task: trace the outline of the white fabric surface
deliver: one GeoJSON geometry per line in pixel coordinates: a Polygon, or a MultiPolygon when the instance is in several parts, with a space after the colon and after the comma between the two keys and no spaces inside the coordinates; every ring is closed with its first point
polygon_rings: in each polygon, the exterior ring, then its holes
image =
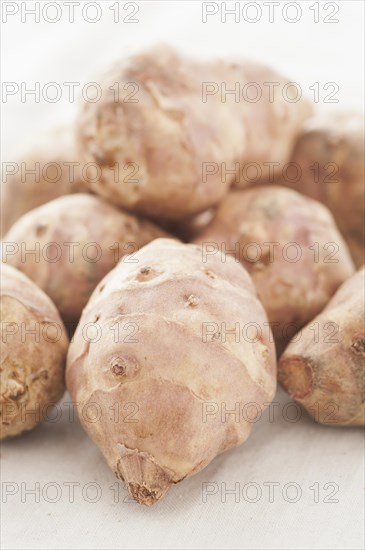
{"type": "Polygon", "coordinates": [[[217,458],[203,471],[172,488],[163,501],[152,508],[145,508],[131,501],[124,488],[107,467],[99,450],[82,430],[77,420],[70,422],[69,407],[58,408],[63,414],[58,423],[47,422],[33,432],[3,444],[1,475],[3,493],[2,512],[2,548],[112,549],[121,548],[288,549],[361,549],[363,541],[363,436],[361,430],[318,426],[305,415],[297,422],[284,421],[285,411],[292,418],[296,418],[297,408],[284,409],[289,400],[280,390],[276,402],[254,428],[252,435],[244,445],[217,458]],[[211,483],[209,489],[217,488],[218,492],[203,499],[203,483],[211,483]],[[69,496],[69,483],[79,483],[74,489],[74,503],[69,496]],[[276,482],[274,497],[270,498],[268,484],[276,482]],[[224,491],[234,489],[238,482],[239,498],[224,491]],[[39,502],[25,491],[35,489],[39,502]],[[256,488],[262,494],[256,503],[256,488]],[[317,499],[314,487],[317,482],[319,490],[317,499]],[[4,504],[6,487],[9,493],[4,504]],[[270,421],[270,411],[274,416],[274,421],[270,421]],[[336,502],[324,502],[326,498],[336,502]]]}
{"type": "MultiPolygon", "coordinates": [[[[40,548],[150,548],[355,549],[363,548],[364,482],[364,451],[362,430],[323,427],[315,424],[305,415],[296,423],[282,418],[289,399],[279,389],[276,408],[271,408],[256,425],[250,438],[244,445],[219,457],[205,470],[171,489],[165,500],[149,510],[126,499],[126,491],[105,464],[100,452],[83,432],[77,420],[71,421],[65,404],[58,409],[63,414],[58,422],[46,422],[32,432],[1,446],[1,548],[40,548]],[[224,483],[228,490],[239,484],[240,496],[237,503],[234,495],[228,493],[224,502],[224,483]],[[218,491],[203,500],[203,483],[218,491]],[[73,502],[69,495],[69,483],[76,483],[73,502]],[[279,483],[270,499],[268,483],[279,483]],[[37,498],[25,492],[33,487],[37,490],[37,498]],[[256,502],[248,502],[255,499],[255,487],[262,493],[256,502]],[[92,503],[96,486],[100,492],[98,500],[92,503]],[[295,495],[295,486],[299,493],[298,502],[289,502],[295,495]],[[115,503],[115,489],[120,485],[120,494],[115,503]],[[270,421],[269,412],[274,413],[274,420],[270,421]]],[[[308,91],[313,83],[338,82],[338,105],[319,104],[319,108],[363,108],[363,2],[339,2],[339,24],[313,23],[312,2],[300,2],[303,12],[301,20],[294,24],[287,23],[280,17],[270,24],[265,16],[254,25],[243,21],[222,23],[215,17],[201,23],[201,2],[139,2],[139,24],[114,24],[108,2],[102,2],[103,18],[96,24],[85,23],[78,16],[71,25],[63,17],[57,24],[22,22],[15,15],[3,25],[3,80],[32,83],[87,81],[120,56],[155,42],[165,41],[198,56],[244,56],[269,63],[288,74],[308,91]]],[[[46,128],[72,120],[77,106],[65,98],[57,103],[21,101],[18,94],[3,104],[3,160],[11,161],[46,128]]],[[[285,412],[293,414],[298,410],[292,407],[285,412]]]]}

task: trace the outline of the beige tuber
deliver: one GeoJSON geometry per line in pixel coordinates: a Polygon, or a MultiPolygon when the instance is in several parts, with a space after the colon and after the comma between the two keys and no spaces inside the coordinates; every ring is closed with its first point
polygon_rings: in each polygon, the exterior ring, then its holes
{"type": "Polygon", "coordinates": [[[337,224],[347,243],[356,265],[360,267],[365,261],[365,171],[364,116],[359,113],[337,112],[315,117],[308,121],[295,146],[292,159],[301,168],[301,176],[296,184],[290,184],[291,187],[324,203],[331,211],[337,224]]]}
{"type": "Polygon", "coordinates": [[[1,387],[0,404],[1,426],[1,439],[17,435],[34,427],[42,420],[51,406],[61,398],[65,390],[64,373],[68,343],[66,332],[58,312],[48,296],[22,273],[10,266],[1,264],[1,364],[0,373],[1,387]]]}
{"type": "MultiPolygon", "coordinates": [[[[138,219],[134,216],[120,211],[97,197],[86,194],[76,194],[61,197],[27,213],[17,221],[4,238],[3,247],[3,261],[21,270],[49,295],[58,308],[64,321],[71,324],[77,323],[82,310],[96,285],[125,255],[134,253],[142,246],[157,237],[166,236],[165,232],[150,222],[138,219]]],[[[134,261],[132,256],[129,261],[134,261]]]]}
{"type": "Polygon", "coordinates": [[[1,225],[1,235],[5,234],[17,219],[27,212],[60,196],[72,193],[86,191],[86,185],[82,177],[82,171],[73,142],[71,129],[63,128],[46,135],[44,139],[47,143],[39,144],[22,158],[18,158],[17,163],[10,165],[4,173],[1,189],[2,198],[1,205],[2,220],[1,225]]]}
{"type": "Polygon", "coordinates": [[[79,416],[84,428],[101,449],[109,465],[118,477],[125,481],[132,496],[142,504],[151,505],[159,501],[172,485],[201,470],[219,454],[244,442],[249,435],[253,424],[242,413],[239,420],[229,413],[222,421],[222,409],[231,410],[240,404],[240,412],[250,402],[260,412],[274,396],[276,385],[276,364],[274,347],[269,338],[269,331],[260,339],[250,342],[231,333],[222,336],[223,326],[230,329],[237,324],[242,328],[253,321],[262,326],[267,320],[248,273],[230,257],[224,262],[215,256],[203,262],[199,247],[167,239],[158,239],[142,248],[135,256],[139,263],[121,263],[101,281],[87,304],[69,349],[67,371],[67,385],[73,400],[78,403],[79,416]],[[100,337],[97,342],[86,341],[84,328],[89,323],[98,323],[100,337]],[[96,422],[89,422],[81,411],[91,403],[95,403],[100,411],[96,422]],[[204,417],[206,407],[212,412],[204,417]],[[118,412],[111,419],[110,410],[118,412]]]}
{"type": "Polygon", "coordinates": [[[334,426],[365,426],[365,310],[364,306],[365,292],[365,271],[363,267],[341,286],[323,311],[292,340],[280,360],[278,378],[281,384],[291,397],[303,405],[317,422],[334,426]]]}
{"type": "Polygon", "coordinates": [[[279,354],[292,335],[321,311],[336,290],[355,270],[346,245],[338,230],[330,213],[323,205],[292,190],[278,186],[264,186],[257,188],[230,192],[217,209],[215,217],[194,241],[202,245],[205,254],[220,257],[225,253],[233,255],[237,261],[241,261],[251,275],[257,289],[258,295],[265,308],[273,330],[279,354]]]}
{"type": "Polygon", "coordinates": [[[250,62],[234,63],[219,61],[198,62],[187,59],[168,47],[160,47],[122,61],[104,77],[102,85],[103,95],[99,102],[84,102],[78,118],[77,133],[82,161],[97,163],[101,169],[101,177],[90,185],[91,189],[113,203],[134,212],[158,219],[175,220],[187,218],[216,204],[222,199],[233,182],[237,185],[246,185],[241,178],[246,163],[257,163],[264,180],[269,176],[269,162],[288,162],[294,140],[312,109],[305,98],[294,101],[297,91],[288,80],[271,69],[250,62]],[[269,85],[272,81],[277,84],[275,97],[269,85]],[[239,177],[225,171],[233,171],[238,163],[239,177]],[[235,95],[224,91],[237,89],[235,95]]]}

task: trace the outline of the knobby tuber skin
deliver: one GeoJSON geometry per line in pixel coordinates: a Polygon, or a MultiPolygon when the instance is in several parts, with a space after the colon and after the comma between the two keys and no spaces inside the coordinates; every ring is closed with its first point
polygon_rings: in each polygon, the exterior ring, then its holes
{"type": "Polygon", "coordinates": [[[65,366],[68,341],[64,325],[55,306],[47,295],[22,273],[10,266],[1,264],[1,366],[0,370],[1,388],[0,403],[1,439],[16,435],[33,428],[43,419],[48,407],[56,403],[63,395],[65,388],[65,366]]]}
{"type": "Polygon", "coordinates": [[[280,360],[278,378],[284,389],[297,401],[302,404],[312,417],[320,423],[335,426],[365,426],[365,313],[364,306],[365,290],[364,286],[365,276],[365,269],[363,268],[341,286],[321,314],[313,320],[317,327],[317,339],[310,324],[305,327],[299,339],[290,343],[280,360]],[[328,339],[328,326],[333,327],[331,337],[328,339]]]}
{"type": "Polygon", "coordinates": [[[270,69],[250,62],[234,63],[219,61],[196,62],[184,58],[169,47],[153,49],[122,61],[105,76],[102,86],[103,94],[100,102],[83,104],[78,118],[77,133],[82,162],[96,162],[102,169],[100,180],[90,184],[91,189],[113,203],[134,212],[153,218],[172,220],[183,219],[210,208],[221,200],[234,180],[238,186],[247,184],[234,174],[225,175],[225,169],[234,171],[235,163],[240,163],[240,174],[244,173],[243,165],[248,162],[258,163],[263,179],[269,177],[269,162],[288,162],[294,140],[304,121],[312,112],[310,104],[303,98],[296,102],[289,102],[297,91],[289,86],[287,92],[289,99],[284,99],[283,90],[288,80],[270,69]],[[262,95],[257,102],[249,101],[242,94],[243,87],[252,81],[262,95]],[[228,90],[234,89],[240,84],[241,97],[222,96],[223,85],[228,90]],[[273,102],[270,93],[269,82],[279,83],[273,102]],[[213,94],[205,96],[205,86],[210,92],[209,83],[215,90],[213,94]],[[116,165],[124,183],[115,178],[116,165]]]}
{"type": "Polygon", "coordinates": [[[290,183],[291,187],[324,203],[331,211],[337,224],[347,243],[357,267],[361,266],[365,261],[365,227],[364,223],[365,215],[365,194],[364,121],[363,114],[340,112],[317,116],[309,119],[295,145],[292,157],[292,161],[298,164],[302,170],[302,174],[297,183],[290,183]]]}
{"type": "Polygon", "coordinates": [[[26,214],[16,222],[4,238],[3,247],[3,261],[21,270],[49,295],[58,308],[64,321],[73,325],[78,322],[82,310],[95,287],[99,282],[116,264],[125,254],[131,254],[156,237],[166,236],[165,232],[153,224],[121,211],[97,197],[86,194],[76,194],[58,198],[26,214]],[[28,251],[40,250],[38,254],[22,251],[25,246],[28,251]]]}
{"type": "Polygon", "coordinates": [[[322,310],[336,290],[355,270],[346,244],[337,229],[332,216],[325,206],[294,191],[280,186],[263,186],[240,191],[231,191],[220,205],[213,220],[194,242],[202,246],[202,253],[221,255],[222,251],[235,256],[236,261],[241,261],[251,275],[273,328],[278,354],[283,350],[290,337],[322,310]]]}
{"type": "Polygon", "coordinates": [[[78,162],[76,150],[73,142],[71,129],[64,128],[56,131],[47,136],[47,143],[26,154],[23,159],[18,159],[14,172],[2,180],[2,196],[1,211],[2,215],[1,230],[1,235],[5,234],[18,218],[27,212],[54,199],[67,194],[87,191],[86,185],[82,178],[82,172],[78,162]],[[71,168],[68,163],[78,163],[71,168]],[[38,162],[38,170],[36,165],[38,162]]]}
{"type": "Polygon", "coordinates": [[[238,323],[241,327],[253,321],[261,325],[268,320],[247,272],[230,257],[224,262],[217,258],[210,258],[203,264],[199,247],[168,239],[157,239],[136,253],[137,264],[121,263],[105,277],[95,290],[85,309],[69,349],[66,378],[69,391],[80,412],[92,402],[99,406],[100,413],[96,422],[89,422],[82,413],[79,418],[85,429],[103,452],[108,463],[117,476],[125,481],[133,498],[142,504],[151,505],[157,502],[172,485],[204,468],[220,453],[246,441],[253,424],[242,414],[239,419],[230,414],[222,420],[221,407],[234,411],[235,406],[255,402],[259,411],[272,400],[276,387],[276,363],[274,346],[268,334],[253,343],[228,332],[224,340],[218,330],[203,339],[203,323],[225,324],[227,331],[238,323]],[[82,327],[97,320],[101,336],[98,342],[85,342],[82,327]],[[219,410],[204,420],[204,403],[215,404],[219,410]],[[119,411],[117,419],[109,417],[111,409],[119,411]],[[115,338],[115,328],[118,323],[120,338],[115,338]],[[125,332],[125,327],[134,327],[133,331],[125,332]]]}

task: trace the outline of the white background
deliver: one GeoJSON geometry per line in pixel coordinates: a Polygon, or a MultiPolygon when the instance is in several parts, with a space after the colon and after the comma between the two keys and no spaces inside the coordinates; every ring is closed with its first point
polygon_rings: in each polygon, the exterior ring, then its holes
{"type": "MultiPolygon", "coordinates": [[[[273,422],[267,414],[254,428],[252,436],[243,446],[221,456],[202,472],[173,488],[162,502],[150,510],[125,500],[126,494],[122,486],[118,502],[114,502],[115,479],[105,464],[100,452],[81,430],[77,420],[72,423],[64,406],[60,422],[47,422],[32,432],[2,445],[1,462],[2,501],[1,506],[1,548],[151,548],[358,549],[364,545],[363,514],[364,460],[363,437],[361,430],[325,427],[314,424],[305,414],[297,423],[285,420],[285,404],[290,400],[279,390],[273,422]],[[203,483],[211,482],[218,492],[203,501],[203,483]],[[225,503],[223,485],[241,490],[237,503],[233,494],[227,494],[225,503]],[[253,483],[263,492],[256,502],[248,502],[256,497],[253,484],[245,496],[246,484],[253,483]],[[74,502],[69,502],[68,482],[76,482],[74,502]],[[39,483],[40,501],[25,491],[39,483]],[[287,502],[295,497],[293,486],[284,488],[287,483],[297,484],[300,495],[297,502],[287,502]],[[96,492],[87,483],[96,483],[100,489],[99,501],[90,502],[96,492]],[[267,483],[279,483],[271,500],[267,483]],[[16,493],[6,497],[5,487],[16,493]],[[315,495],[315,483],[319,489],[319,499],[315,495]],[[48,501],[59,496],[57,503],[48,501]]],[[[85,82],[98,79],[99,73],[120,57],[159,42],[168,42],[197,57],[246,57],[270,64],[301,84],[303,91],[311,95],[310,85],[318,81],[321,91],[327,82],[336,82],[339,88],[337,104],[318,103],[318,109],[363,109],[364,4],[360,1],[339,1],[338,23],[324,23],[323,18],[331,13],[332,7],[324,9],[325,2],[320,2],[320,22],[314,23],[313,1],[299,2],[303,14],[297,23],[287,23],[282,16],[283,1],[276,9],[274,23],[268,21],[268,9],[261,1],[262,17],[255,24],[243,20],[236,23],[230,15],[223,24],[220,12],[203,23],[201,2],[139,2],[138,23],[114,23],[109,1],[99,3],[102,14],[100,21],[94,24],[83,21],[81,15],[82,0],[73,23],[68,23],[68,9],[59,1],[62,16],[58,23],[36,22],[31,14],[21,21],[22,5],[32,9],[34,2],[17,2],[19,11],[2,24],[2,80],[32,87],[37,80],[42,88],[47,82],[85,82]]],[[[45,129],[73,121],[78,103],[70,103],[64,86],[62,101],[51,103],[28,96],[23,102],[19,93],[2,102],[3,161],[14,160],[42,137],[45,129]]],[[[49,18],[55,16],[50,7],[49,18]]],[[[296,408],[287,411],[295,414],[296,408]]]]}

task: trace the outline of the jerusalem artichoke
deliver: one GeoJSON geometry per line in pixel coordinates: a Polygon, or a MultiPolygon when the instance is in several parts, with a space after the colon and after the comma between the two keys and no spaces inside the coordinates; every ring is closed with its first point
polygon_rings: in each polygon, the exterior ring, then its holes
{"type": "Polygon", "coordinates": [[[140,503],[151,505],[161,499],[171,485],[203,469],[220,453],[245,441],[253,427],[243,409],[251,403],[259,414],[274,396],[276,384],[275,351],[267,333],[251,342],[237,334],[254,321],[261,327],[267,319],[247,272],[230,258],[224,263],[213,257],[202,263],[199,247],[165,239],[157,239],[136,253],[137,264],[121,263],[99,283],[84,311],[69,349],[67,369],[67,386],[78,408],[80,420],[85,429],[102,450],[109,465],[119,478],[124,479],[132,496],[140,503]],[[90,423],[84,413],[92,402],[99,412],[97,420],[90,423]],[[92,342],[85,339],[85,327],[97,326],[98,338],[92,342]],[[204,404],[213,407],[208,416],[204,420],[204,404]],[[229,412],[240,407],[238,416],[229,412]],[[238,325],[240,330],[231,332],[238,325]],[[222,419],[223,408],[227,413],[222,419]]]}
{"type": "Polygon", "coordinates": [[[325,308],[313,321],[302,330],[301,335],[290,343],[280,360],[278,378],[283,388],[311,414],[316,421],[324,424],[342,426],[365,426],[365,311],[364,307],[365,287],[365,269],[363,268],[341,286],[325,308]]]}
{"type": "Polygon", "coordinates": [[[77,156],[73,142],[71,130],[64,128],[54,132],[47,136],[46,144],[37,146],[32,152],[25,155],[24,159],[19,160],[15,163],[4,162],[3,171],[1,212],[2,216],[1,235],[5,234],[17,219],[27,212],[60,196],[83,191],[87,191],[86,185],[82,177],[82,168],[77,160],[77,156]]]}
{"type": "Polygon", "coordinates": [[[86,194],[75,194],[61,197],[27,213],[17,221],[4,238],[3,247],[3,261],[21,270],[49,295],[58,308],[64,321],[73,325],[78,322],[82,309],[99,281],[110,271],[123,256],[134,252],[154,238],[166,235],[166,233],[153,224],[118,210],[97,197],[86,194]]]}
{"type": "Polygon", "coordinates": [[[356,266],[360,267],[365,261],[365,189],[364,126],[363,115],[353,113],[339,112],[315,117],[309,120],[298,139],[293,152],[292,161],[297,164],[301,171],[300,177],[296,183],[290,183],[290,187],[294,188],[303,193],[324,203],[332,213],[336,222],[348,245],[356,266]]]}
{"type": "Polygon", "coordinates": [[[241,261],[251,275],[272,326],[279,354],[294,333],[321,311],[340,284],[353,273],[354,267],[346,245],[337,229],[330,213],[323,205],[292,190],[278,186],[263,186],[242,191],[231,191],[217,209],[216,215],[211,222],[194,241],[202,246],[202,253],[221,257],[226,253],[234,255],[237,261],[241,261]]]}
{"type": "Polygon", "coordinates": [[[134,212],[160,219],[175,220],[186,218],[209,208],[221,200],[234,180],[237,185],[245,185],[242,175],[246,163],[257,163],[264,181],[269,175],[271,162],[288,162],[293,142],[304,121],[311,113],[311,107],[305,98],[297,98],[298,90],[292,83],[272,70],[254,63],[197,62],[186,59],[165,46],[120,62],[104,79],[102,85],[103,95],[97,103],[84,102],[78,120],[77,130],[81,157],[84,163],[95,162],[103,169],[100,179],[90,183],[91,189],[113,203],[134,212]],[[238,163],[238,178],[234,173],[238,163]]]}
{"type": "Polygon", "coordinates": [[[58,312],[48,296],[21,272],[10,266],[1,264],[1,339],[2,343],[1,356],[1,394],[0,398],[1,438],[17,435],[36,426],[44,417],[51,406],[61,398],[65,390],[64,373],[68,343],[66,332],[58,312]]]}

